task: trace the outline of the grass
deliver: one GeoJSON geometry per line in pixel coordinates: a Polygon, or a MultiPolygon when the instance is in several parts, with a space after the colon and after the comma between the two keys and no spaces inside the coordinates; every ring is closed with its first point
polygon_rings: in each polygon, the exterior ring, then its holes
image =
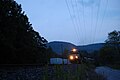
{"type": "Polygon", "coordinates": [[[48,65],[40,67],[39,66],[35,67],[37,66],[30,66],[20,67],[16,66],[18,67],[13,67],[1,68],[0,71],[1,71],[0,74],[0,76],[1,74],[0,79],[4,80],[3,79],[7,80],[13,78],[11,79],[23,80],[25,78],[29,80],[29,79],[36,80],[105,80],[103,76],[101,75],[96,74],[94,70],[95,68],[96,67],[91,64],[85,64],[81,63],[83,64],[79,64],[63,65],[48,65]]]}
{"type": "Polygon", "coordinates": [[[89,80],[87,79],[92,80],[105,80],[103,76],[101,75],[96,74],[93,69],[93,66],[88,64],[74,64],[70,65],[55,65],[50,68],[54,70],[51,72],[48,71],[49,68],[50,70],[49,66],[46,66],[45,69],[45,74],[43,80],[89,80]]]}

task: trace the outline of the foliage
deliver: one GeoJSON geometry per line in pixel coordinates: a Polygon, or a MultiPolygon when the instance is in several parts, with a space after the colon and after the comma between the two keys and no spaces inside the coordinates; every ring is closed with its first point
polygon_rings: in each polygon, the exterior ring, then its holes
{"type": "Polygon", "coordinates": [[[47,40],[40,36],[38,32],[34,31],[33,27],[32,26],[28,20],[28,18],[26,14],[24,14],[24,11],[22,11],[21,5],[17,4],[16,1],[12,0],[0,0],[0,47],[1,45],[0,54],[0,63],[5,64],[23,64],[41,63],[47,63],[47,57],[46,46],[47,40]]]}
{"type": "Polygon", "coordinates": [[[104,42],[109,43],[120,43],[120,31],[117,31],[115,30],[109,33],[108,34],[108,39],[104,42]]]}
{"type": "Polygon", "coordinates": [[[113,64],[111,65],[116,64],[120,65],[120,31],[117,31],[115,30],[109,33],[108,34],[108,39],[104,42],[106,42],[105,46],[100,50],[100,57],[99,55],[100,59],[100,62],[103,64],[113,64]]]}
{"type": "Polygon", "coordinates": [[[93,80],[106,80],[102,75],[98,75],[98,74],[94,72],[93,65],[87,64],[77,64],[75,65],[57,65],[51,66],[53,67],[49,66],[46,66],[46,71],[45,69],[46,72],[45,73],[47,74],[43,75],[44,76],[44,80],[88,80],[86,79],[93,80]],[[49,69],[51,67],[50,71],[49,69]]]}
{"type": "Polygon", "coordinates": [[[113,47],[106,46],[104,47],[100,50],[100,59],[101,63],[106,64],[113,64],[115,61],[115,56],[113,56],[117,53],[116,52],[113,47]]]}

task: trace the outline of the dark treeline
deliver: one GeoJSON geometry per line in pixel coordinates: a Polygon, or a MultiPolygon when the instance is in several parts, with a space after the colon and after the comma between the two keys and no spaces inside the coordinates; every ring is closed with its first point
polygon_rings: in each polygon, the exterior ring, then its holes
{"type": "Polygon", "coordinates": [[[0,0],[0,64],[41,64],[41,63],[43,64],[48,62],[48,57],[46,45],[47,41],[45,38],[40,36],[39,33],[34,30],[32,26],[28,20],[28,18],[26,14],[22,10],[21,5],[17,4],[16,1],[12,0],[0,0]]]}
{"type": "Polygon", "coordinates": [[[94,63],[96,66],[103,65],[113,65],[120,66],[120,31],[117,31],[115,30],[113,31],[109,33],[108,32],[108,37],[105,41],[104,45],[103,46],[100,50],[92,52],[93,53],[89,53],[86,51],[82,51],[80,52],[83,57],[90,58],[86,60],[84,58],[83,61],[86,62],[90,62],[90,61],[94,63]]]}
{"type": "Polygon", "coordinates": [[[98,53],[98,55],[94,55],[96,62],[96,64],[109,65],[118,65],[116,66],[120,65],[120,31],[117,31],[115,30],[113,31],[109,33],[108,32],[108,37],[105,41],[105,43],[104,47],[101,48],[100,51],[96,52],[98,53]]]}
{"type": "Polygon", "coordinates": [[[106,43],[104,47],[100,50],[100,56],[99,54],[100,58],[100,62],[103,64],[117,65],[120,65],[120,31],[117,31],[115,30],[113,31],[109,33],[108,32],[108,37],[106,41],[105,40],[106,43]]]}

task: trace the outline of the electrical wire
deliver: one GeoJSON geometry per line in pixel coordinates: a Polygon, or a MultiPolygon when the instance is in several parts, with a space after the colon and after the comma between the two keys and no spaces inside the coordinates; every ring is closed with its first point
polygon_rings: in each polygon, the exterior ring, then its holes
{"type": "Polygon", "coordinates": [[[102,19],[100,26],[101,28],[100,27],[100,32],[98,33],[101,33],[101,31],[103,24],[104,19],[107,8],[108,4],[108,0],[106,2],[104,11],[102,19]]]}
{"type": "MultiPolygon", "coordinates": [[[[92,36],[93,34],[92,35],[93,29],[93,4],[91,7],[91,32],[90,30],[91,34],[92,36]]],[[[90,43],[92,43],[92,38],[91,36],[90,43]]]]}
{"type": "Polygon", "coordinates": [[[67,0],[65,0],[65,2],[67,6],[68,11],[72,21],[72,23],[76,33],[78,41],[79,41],[79,36],[77,32],[76,25],[72,16],[69,5],[67,0]]]}
{"type": "MultiPolygon", "coordinates": [[[[80,14],[78,3],[77,5],[77,0],[75,0],[75,4],[77,9],[75,10],[77,10],[77,14],[78,24],[78,28],[77,28],[80,35],[81,33],[81,37],[83,32],[81,27],[81,31],[80,32],[81,22],[80,17],[79,12],[80,14]]],[[[84,45],[84,42],[83,43],[84,45]]]]}
{"type": "Polygon", "coordinates": [[[73,0],[70,1],[70,2],[72,9],[74,17],[74,19],[73,19],[76,25],[77,26],[75,26],[78,34],[79,42],[80,40],[80,36],[79,29],[79,25],[76,14],[77,13],[75,8],[74,5],[75,7],[73,0]]]}
{"type": "Polygon", "coordinates": [[[83,12],[83,20],[84,32],[84,44],[86,41],[86,29],[85,22],[86,24],[85,20],[85,16],[84,9],[84,4],[83,0],[82,0],[82,4],[83,8],[82,6],[83,10],[82,8],[83,12]]]}
{"type": "Polygon", "coordinates": [[[96,32],[98,25],[99,12],[100,10],[101,0],[99,0],[99,3],[97,11],[96,21],[95,26],[95,30],[93,36],[94,34],[93,39],[93,44],[95,42],[96,32]]]}

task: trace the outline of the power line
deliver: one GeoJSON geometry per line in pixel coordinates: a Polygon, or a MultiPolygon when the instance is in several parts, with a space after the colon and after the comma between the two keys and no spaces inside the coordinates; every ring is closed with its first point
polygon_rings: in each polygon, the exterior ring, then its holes
{"type": "Polygon", "coordinates": [[[86,31],[85,20],[84,8],[84,4],[83,0],[82,1],[83,8],[82,6],[83,10],[83,21],[84,25],[83,23],[85,29],[84,33],[85,31],[84,38],[85,38],[84,41],[86,41],[86,31]]]}
{"type": "Polygon", "coordinates": [[[94,43],[96,35],[96,32],[98,24],[99,13],[101,2],[101,0],[99,0],[99,6],[98,4],[97,14],[95,26],[95,30],[93,36],[94,34],[93,39],[93,43],[94,43]]]}
{"type": "Polygon", "coordinates": [[[70,10],[69,5],[67,1],[68,0],[65,0],[66,6],[67,4],[68,11],[72,21],[73,27],[75,28],[76,36],[77,34],[77,38],[79,41],[79,36],[78,35],[75,23],[70,10]]]}
{"type": "Polygon", "coordinates": [[[104,11],[102,19],[100,26],[101,27],[100,30],[100,34],[101,32],[101,31],[103,24],[104,19],[107,8],[108,4],[108,0],[106,2],[104,11]]]}
{"type": "MultiPolygon", "coordinates": [[[[74,21],[76,25],[75,27],[76,27],[78,33],[79,41],[80,41],[79,29],[79,25],[76,14],[76,9],[75,9],[73,0],[70,1],[71,3],[74,16],[74,21]]],[[[75,2],[76,2],[76,1],[75,0],[75,2]]]]}
{"type": "MultiPolygon", "coordinates": [[[[72,10],[73,8],[74,17],[75,21],[78,34],[79,38],[80,39],[80,31],[79,26],[80,28],[80,22],[79,9],[77,4],[77,0],[75,0],[73,3],[73,0],[71,0],[72,10]],[[74,6],[75,4],[75,8],[74,6]]],[[[79,40],[79,41],[80,41],[80,40],[79,40]]]]}
{"type": "MultiPolygon", "coordinates": [[[[92,30],[93,26],[93,4],[91,7],[91,36],[92,34],[93,30],[92,32],[93,28],[92,30]]],[[[91,44],[92,42],[92,37],[90,40],[91,44]]]]}
{"type": "MultiPolygon", "coordinates": [[[[78,32],[81,33],[81,37],[82,37],[84,32],[83,31],[81,23],[80,13],[80,9],[77,3],[77,0],[75,0],[75,2],[77,10],[77,16],[79,25],[78,28],[78,32]],[[81,26],[81,31],[80,29],[81,26]]],[[[82,43],[85,44],[84,41],[85,40],[81,40],[82,43]]]]}

